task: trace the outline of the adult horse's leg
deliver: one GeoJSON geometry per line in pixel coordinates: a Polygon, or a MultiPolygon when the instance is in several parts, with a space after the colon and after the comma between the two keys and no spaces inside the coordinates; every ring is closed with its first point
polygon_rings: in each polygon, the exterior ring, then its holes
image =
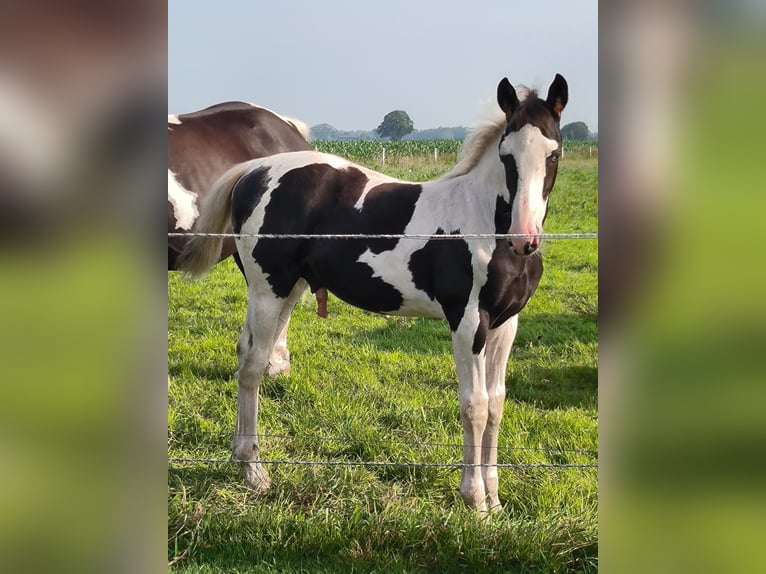
{"type": "Polygon", "coordinates": [[[464,316],[458,328],[453,334],[453,349],[459,385],[461,419],[463,428],[463,468],[460,489],[461,495],[466,504],[482,513],[486,512],[486,493],[481,469],[482,439],[488,419],[488,399],[485,381],[485,351],[484,347],[477,355],[472,351],[479,322],[477,309],[466,308],[464,316]]]}
{"type": "Polygon", "coordinates": [[[511,348],[517,330],[518,314],[508,320],[499,327],[488,332],[486,344],[486,386],[488,398],[488,418],[482,441],[482,465],[482,470],[488,505],[490,512],[496,512],[502,509],[499,499],[498,492],[497,453],[499,428],[502,418],[506,391],[505,382],[507,364],[511,348]]]}
{"type": "Polygon", "coordinates": [[[270,485],[270,478],[261,464],[257,431],[259,390],[277,334],[279,319],[285,300],[274,295],[268,288],[255,289],[250,285],[247,315],[242,333],[237,346],[238,360],[238,388],[236,428],[233,440],[233,458],[240,462],[246,482],[256,491],[266,491],[270,485]]]}

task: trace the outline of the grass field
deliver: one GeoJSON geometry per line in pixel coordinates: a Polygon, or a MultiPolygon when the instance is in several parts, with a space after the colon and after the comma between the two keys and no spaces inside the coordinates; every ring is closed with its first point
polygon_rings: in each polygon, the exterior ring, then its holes
{"type": "MultiPolygon", "coordinates": [[[[260,496],[246,489],[233,464],[171,464],[168,473],[168,555],[172,571],[195,573],[224,572],[296,573],[301,572],[596,572],[597,568],[597,473],[595,469],[500,469],[500,495],[505,511],[485,522],[464,507],[458,491],[460,471],[452,468],[416,467],[346,467],[271,465],[272,489],[260,496]]],[[[306,298],[296,306],[289,333],[293,374],[264,380],[259,425],[264,460],[459,462],[462,438],[455,372],[447,322],[427,319],[406,319],[367,314],[330,297],[328,319],[316,317],[314,299],[306,298]]],[[[499,463],[597,463],[597,241],[551,240],[543,244],[545,269],[540,287],[522,314],[507,374],[508,393],[499,444],[499,463]]],[[[227,261],[200,282],[190,283],[171,273],[169,280],[169,457],[228,458],[234,424],[237,386],[235,346],[244,318],[246,295],[243,280],[233,264],[227,261]]],[[[550,203],[546,232],[593,231],[597,229],[597,158],[565,156],[550,203]]],[[[380,169],[396,176],[418,181],[434,177],[448,168],[414,159],[380,169]]]]}

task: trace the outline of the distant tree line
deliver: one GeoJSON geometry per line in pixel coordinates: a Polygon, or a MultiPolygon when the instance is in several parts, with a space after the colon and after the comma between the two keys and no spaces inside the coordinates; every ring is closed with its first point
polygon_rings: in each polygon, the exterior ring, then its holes
{"type": "MultiPolygon", "coordinates": [[[[374,130],[353,130],[349,131],[339,130],[327,123],[319,124],[311,127],[311,140],[369,140],[390,139],[394,141],[403,140],[442,139],[464,139],[468,131],[465,126],[449,127],[442,127],[420,130],[415,129],[409,116],[403,110],[395,110],[386,115],[380,125],[374,130]]],[[[593,141],[598,139],[598,134],[590,132],[586,122],[578,121],[564,125],[561,129],[563,139],[573,141],[593,141]]]]}
{"type": "MultiPolygon", "coordinates": [[[[349,140],[378,140],[382,139],[375,130],[368,131],[360,130],[353,130],[347,131],[337,129],[331,125],[324,123],[311,127],[311,140],[332,140],[336,141],[349,140]]],[[[447,140],[454,139],[460,140],[464,139],[469,129],[461,125],[453,127],[442,127],[419,130],[415,129],[401,139],[406,140],[443,139],[447,140]]]]}

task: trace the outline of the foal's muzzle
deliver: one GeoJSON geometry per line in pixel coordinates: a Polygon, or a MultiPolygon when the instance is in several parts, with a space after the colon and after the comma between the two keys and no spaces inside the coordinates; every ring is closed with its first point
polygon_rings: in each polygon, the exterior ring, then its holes
{"type": "Polygon", "coordinates": [[[535,251],[538,247],[539,243],[538,243],[537,239],[533,239],[533,240],[525,242],[523,249],[525,255],[529,255],[535,251]]]}
{"type": "Polygon", "coordinates": [[[512,248],[517,255],[528,256],[535,252],[540,247],[540,237],[536,236],[531,237],[519,237],[510,239],[510,243],[512,248]]]}

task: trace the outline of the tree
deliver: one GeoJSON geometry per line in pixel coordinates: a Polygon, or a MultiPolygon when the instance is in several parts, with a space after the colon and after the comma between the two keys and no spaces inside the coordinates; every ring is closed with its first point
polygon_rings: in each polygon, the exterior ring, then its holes
{"type": "Polygon", "coordinates": [[[584,141],[589,139],[590,132],[587,126],[584,122],[579,121],[567,124],[561,128],[562,137],[567,140],[584,141]]]}
{"type": "Polygon", "coordinates": [[[401,110],[395,110],[385,115],[382,122],[376,129],[376,133],[381,137],[388,137],[394,141],[399,141],[406,135],[412,132],[414,128],[413,122],[405,111],[401,110]]]}

